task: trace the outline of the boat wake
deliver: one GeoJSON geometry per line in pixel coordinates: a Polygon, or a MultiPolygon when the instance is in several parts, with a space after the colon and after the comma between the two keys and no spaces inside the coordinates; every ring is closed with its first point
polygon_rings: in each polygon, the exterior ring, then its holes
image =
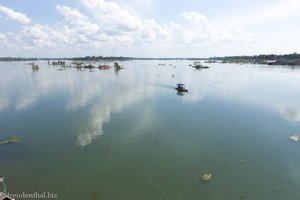
{"type": "Polygon", "coordinates": [[[159,87],[170,89],[174,90],[176,88],[174,86],[164,83],[159,82],[157,83],[153,83],[144,81],[140,81],[143,82],[145,84],[154,86],[159,87]]]}

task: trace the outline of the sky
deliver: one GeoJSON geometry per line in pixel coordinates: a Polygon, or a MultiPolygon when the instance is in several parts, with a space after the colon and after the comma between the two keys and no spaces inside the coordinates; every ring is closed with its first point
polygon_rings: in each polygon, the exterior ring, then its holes
{"type": "Polygon", "coordinates": [[[243,55],[274,54],[286,54],[300,52],[300,0],[219,0],[101,0],[0,0],[0,57],[64,57],[87,56],[119,56],[142,57],[201,57],[243,55]]]}

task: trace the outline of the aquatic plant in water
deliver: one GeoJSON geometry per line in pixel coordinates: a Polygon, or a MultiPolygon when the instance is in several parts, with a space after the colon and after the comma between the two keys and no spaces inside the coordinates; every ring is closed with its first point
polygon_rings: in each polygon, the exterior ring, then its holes
{"type": "Polygon", "coordinates": [[[21,139],[15,136],[10,137],[9,139],[2,141],[0,141],[0,145],[10,143],[16,143],[20,142],[21,139]]]}
{"type": "Polygon", "coordinates": [[[206,181],[210,181],[212,177],[213,176],[209,173],[206,173],[202,175],[202,180],[206,181]]]}
{"type": "Polygon", "coordinates": [[[290,139],[296,142],[300,141],[299,140],[299,136],[295,134],[296,135],[291,136],[290,139]]]}

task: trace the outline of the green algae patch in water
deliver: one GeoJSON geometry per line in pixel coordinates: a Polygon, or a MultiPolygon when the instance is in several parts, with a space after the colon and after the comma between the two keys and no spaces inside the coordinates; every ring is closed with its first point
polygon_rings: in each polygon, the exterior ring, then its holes
{"type": "Polygon", "coordinates": [[[290,139],[296,142],[300,141],[299,140],[299,136],[295,134],[296,135],[291,136],[290,139]]]}
{"type": "Polygon", "coordinates": [[[9,139],[2,141],[0,141],[0,145],[11,143],[18,143],[22,140],[21,139],[15,136],[10,137],[9,139]]]}

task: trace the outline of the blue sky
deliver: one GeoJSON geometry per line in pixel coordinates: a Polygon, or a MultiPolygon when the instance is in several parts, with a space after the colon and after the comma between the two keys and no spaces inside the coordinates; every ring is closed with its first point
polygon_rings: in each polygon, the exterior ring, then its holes
{"type": "Polygon", "coordinates": [[[247,1],[243,0],[237,1],[229,0],[225,1],[209,0],[118,0],[111,1],[105,0],[32,0],[28,1],[20,0],[0,0],[0,57],[6,56],[29,57],[67,57],[93,55],[116,56],[151,57],[198,57],[238,55],[271,54],[269,53],[282,54],[299,52],[300,44],[300,0],[257,0],[247,1]]]}

